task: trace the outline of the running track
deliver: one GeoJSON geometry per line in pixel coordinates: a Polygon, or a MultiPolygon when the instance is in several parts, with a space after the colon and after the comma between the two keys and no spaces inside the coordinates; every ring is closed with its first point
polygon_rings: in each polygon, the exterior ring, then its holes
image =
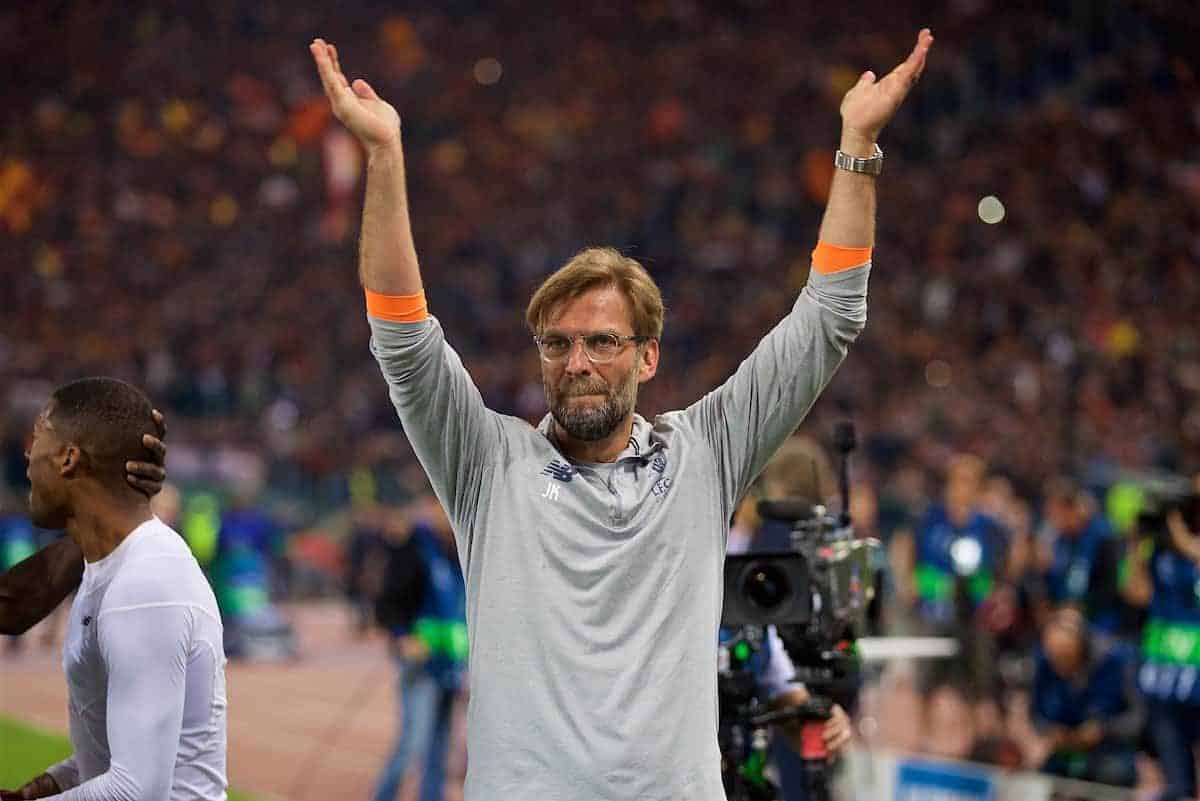
{"type": "MultiPolygon", "coordinates": [[[[229,704],[229,776],[231,785],[264,801],[368,801],[376,773],[386,756],[394,734],[395,708],[394,697],[395,675],[381,636],[358,639],[349,630],[347,613],[338,603],[319,603],[288,608],[301,642],[302,659],[288,664],[228,664],[227,673],[229,704]]],[[[50,650],[43,645],[42,632],[36,629],[24,638],[22,649],[14,655],[0,644],[0,712],[52,731],[66,732],[66,689],[61,667],[61,643],[50,650]]],[[[450,775],[460,777],[464,770],[461,708],[456,717],[455,747],[450,760],[450,775]]],[[[459,780],[447,782],[446,801],[461,799],[459,780]]],[[[401,797],[412,799],[416,788],[409,786],[401,797]]]]}

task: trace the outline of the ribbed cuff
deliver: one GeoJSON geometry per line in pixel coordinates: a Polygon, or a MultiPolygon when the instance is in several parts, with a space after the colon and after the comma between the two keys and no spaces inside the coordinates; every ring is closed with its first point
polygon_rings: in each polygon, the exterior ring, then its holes
{"type": "Polygon", "coordinates": [[[819,272],[825,274],[838,272],[867,264],[871,260],[872,252],[872,247],[850,248],[833,245],[820,241],[812,253],[812,265],[819,272]]]}
{"type": "Polygon", "coordinates": [[[367,311],[369,315],[378,319],[394,322],[419,322],[427,319],[429,315],[425,296],[423,292],[410,295],[386,295],[364,288],[367,311]]]}

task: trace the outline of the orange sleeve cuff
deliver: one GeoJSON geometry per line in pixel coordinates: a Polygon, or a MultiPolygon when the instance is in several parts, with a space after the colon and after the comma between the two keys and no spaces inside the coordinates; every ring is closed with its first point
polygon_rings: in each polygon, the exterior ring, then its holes
{"type": "Polygon", "coordinates": [[[871,260],[872,248],[868,247],[856,248],[840,247],[823,242],[819,242],[812,253],[812,265],[819,273],[826,274],[834,273],[864,265],[871,260]]]}
{"type": "Polygon", "coordinates": [[[418,322],[427,319],[429,315],[425,296],[423,292],[411,295],[386,295],[365,289],[367,311],[369,315],[378,319],[394,322],[418,322]]]}

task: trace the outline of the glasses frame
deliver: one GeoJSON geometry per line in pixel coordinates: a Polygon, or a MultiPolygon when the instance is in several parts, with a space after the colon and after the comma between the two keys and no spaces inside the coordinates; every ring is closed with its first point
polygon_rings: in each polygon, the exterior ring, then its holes
{"type": "Polygon", "coordinates": [[[607,364],[612,362],[623,352],[630,342],[640,344],[650,341],[653,337],[642,335],[623,335],[607,331],[595,331],[591,332],[570,335],[564,334],[553,334],[554,337],[562,337],[568,341],[568,348],[561,357],[548,357],[542,349],[546,335],[537,335],[533,337],[541,359],[548,364],[558,364],[567,361],[574,350],[575,344],[578,341],[585,356],[592,364],[607,364]],[[612,336],[619,341],[619,349],[609,359],[597,359],[589,352],[585,341],[587,337],[598,335],[612,336]]]}

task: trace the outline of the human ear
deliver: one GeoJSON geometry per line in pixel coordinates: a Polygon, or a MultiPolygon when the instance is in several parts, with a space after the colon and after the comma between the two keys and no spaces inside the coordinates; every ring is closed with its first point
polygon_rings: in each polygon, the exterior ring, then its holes
{"type": "Polygon", "coordinates": [[[660,354],[659,343],[657,339],[651,339],[642,346],[639,355],[639,363],[638,380],[640,384],[648,381],[653,378],[657,370],[660,354]]]}
{"type": "Polygon", "coordinates": [[[79,469],[83,459],[83,452],[77,445],[69,444],[64,446],[60,455],[60,474],[64,477],[72,477],[79,469]]]}

